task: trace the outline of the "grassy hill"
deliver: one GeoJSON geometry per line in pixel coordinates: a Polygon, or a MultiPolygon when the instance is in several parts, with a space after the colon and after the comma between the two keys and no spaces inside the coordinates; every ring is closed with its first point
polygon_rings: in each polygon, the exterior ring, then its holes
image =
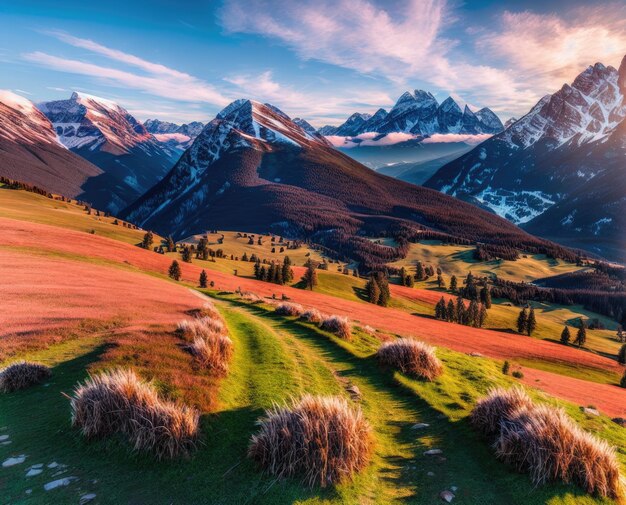
{"type": "MultiPolygon", "coordinates": [[[[440,491],[453,489],[456,503],[593,504],[613,502],[588,496],[576,485],[552,484],[534,487],[526,476],[497,461],[487,443],[469,426],[468,415],[475,403],[493,385],[523,385],[537,402],[563,406],[581,427],[617,446],[622,473],[626,472],[626,430],[605,416],[582,413],[581,406],[547,394],[502,372],[502,358],[473,356],[441,346],[436,351],[445,368],[444,374],[433,382],[424,382],[379,366],[373,355],[382,340],[410,334],[429,340],[434,327],[457,333],[460,340],[479,345],[478,331],[429,319],[434,290],[395,287],[394,307],[386,309],[367,304],[358,297],[365,280],[337,273],[335,265],[319,275],[320,284],[314,293],[231,276],[233,264],[242,273],[244,262],[224,260],[183,264],[183,281],[176,283],[166,277],[166,268],[173,258],[126,245],[139,243],[144,232],[125,229],[73,207],[35,195],[0,189],[12,199],[0,198],[0,218],[5,218],[5,243],[0,248],[0,262],[5,268],[0,292],[9,321],[0,328],[0,341],[7,344],[0,355],[0,367],[18,358],[39,361],[52,367],[52,378],[40,386],[0,396],[0,463],[23,454],[25,462],[0,468],[0,494],[11,503],[75,504],[85,495],[96,494],[92,503],[314,503],[441,503],[440,491]],[[246,456],[249,440],[264,409],[305,392],[338,395],[361,407],[374,432],[375,448],[371,464],[352,481],[328,488],[306,488],[295,479],[277,481],[259,470],[246,456]],[[146,455],[132,453],[122,436],[87,441],[71,426],[68,398],[76,384],[92,373],[123,366],[133,368],[140,376],[153,381],[162,396],[197,407],[201,412],[201,443],[189,459],[158,462],[146,455]],[[229,374],[221,380],[194,366],[175,331],[176,323],[205,303],[199,291],[212,298],[228,329],[235,350],[229,374]],[[282,294],[340,314],[349,310],[358,322],[352,341],[346,341],[296,318],[277,315],[270,303],[252,304],[232,292],[239,285],[264,297],[282,294]],[[198,290],[196,282],[199,269],[209,268],[216,289],[198,290]],[[68,484],[46,491],[43,485],[68,477],[68,484]],[[43,472],[27,477],[28,470],[41,463],[43,472]],[[54,227],[44,226],[48,215],[57,213],[54,227]],[[438,457],[423,454],[434,447],[444,452],[438,457]],[[358,399],[347,390],[353,385],[361,391],[358,399]],[[361,330],[367,323],[383,331],[361,330]],[[430,425],[424,430],[414,429],[416,422],[430,425]]],[[[589,353],[568,349],[547,374],[540,374],[545,362],[524,364],[544,378],[554,380],[589,353]]],[[[540,339],[549,337],[548,317],[554,317],[554,326],[580,309],[575,307],[550,308],[538,313],[540,339]]],[[[494,324],[506,324],[516,309],[498,304],[493,310],[494,324]]],[[[607,384],[579,381],[586,389],[621,395],[623,391],[607,384]]],[[[225,240],[224,245],[243,247],[236,233],[225,240]]],[[[485,331],[496,342],[508,337],[498,332],[485,331]]],[[[523,337],[510,335],[512,351],[523,337]]],[[[548,348],[541,339],[528,348],[548,348]]],[[[298,263],[310,252],[302,247],[298,263]]],[[[610,362],[594,354],[595,363],[610,362]]]]}

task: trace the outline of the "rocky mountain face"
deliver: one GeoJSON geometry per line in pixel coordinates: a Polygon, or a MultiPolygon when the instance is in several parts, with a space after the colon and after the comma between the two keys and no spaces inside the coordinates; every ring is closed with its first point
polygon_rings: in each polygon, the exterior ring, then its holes
{"type": "Polygon", "coordinates": [[[422,136],[453,133],[458,134],[494,134],[503,131],[503,126],[498,116],[486,107],[474,113],[466,105],[463,111],[455,100],[449,97],[440,104],[431,93],[421,90],[416,90],[412,93],[408,91],[403,94],[389,112],[381,108],[373,115],[356,113],[349,117],[347,121],[338,127],[326,126],[318,130],[321,135],[356,136],[364,133],[373,132],[384,134],[401,132],[422,136]]]}
{"type": "Polygon", "coordinates": [[[436,191],[416,186],[376,173],[336,150],[322,137],[305,130],[276,107],[248,100],[238,100],[226,107],[204,129],[166,177],[124,211],[122,216],[146,228],[179,238],[211,229],[241,229],[260,232],[268,231],[309,238],[346,253],[353,248],[361,233],[397,232],[416,233],[422,230],[489,242],[524,244],[529,247],[544,247],[547,243],[523,232],[505,220],[436,191]],[[343,237],[340,244],[336,236],[343,237]]]}
{"type": "Polygon", "coordinates": [[[506,130],[484,142],[465,155],[441,168],[425,185],[485,207],[533,232],[613,258],[625,259],[624,231],[626,211],[626,123],[626,56],[619,69],[597,63],[583,71],[571,85],[566,84],[554,94],[545,96],[523,117],[510,124],[506,130]]]}
{"type": "Polygon", "coordinates": [[[91,203],[96,207],[107,210],[115,214],[137,198],[164,176],[178,158],[178,153],[165,147],[138,121],[124,109],[112,101],[76,92],[67,100],[59,100],[38,104],[39,110],[50,120],[59,140],[65,147],[102,169],[103,174],[96,179],[90,180],[85,188],[91,198],[91,203]]]}
{"type": "Polygon", "coordinates": [[[28,99],[8,91],[0,90],[0,175],[16,180],[32,184],[49,191],[67,196],[87,199],[83,187],[87,181],[102,174],[102,170],[72,152],[59,142],[55,131],[49,120],[28,99]]]}
{"type": "Polygon", "coordinates": [[[170,149],[178,151],[180,154],[191,145],[193,141],[201,132],[204,126],[202,122],[196,121],[180,125],[175,123],[163,121],[156,119],[149,119],[144,122],[144,126],[149,133],[153,134],[156,139],[164,144],[170,149]]]}

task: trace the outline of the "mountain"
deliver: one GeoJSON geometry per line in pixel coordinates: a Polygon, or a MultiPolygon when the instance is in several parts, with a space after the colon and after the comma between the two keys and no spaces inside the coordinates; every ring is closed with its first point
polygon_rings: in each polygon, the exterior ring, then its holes
{"type": "Polygon", "coordinates": [[[84,196],[83,186],[89,179],[102,175],[102,170],[70,151],[58,141],[54,128],[48,119],[26,98],[5,90],[0,90],[0,175],[12,179],[32,184],[44,189],[70,197],[84,196]]]}
{"type": "Polygon", "coordinates": [[[344,254],[352,254],[358,249],[355,244],[368,243],[375,251],[381,249],[357,235],[386,233],[398,237],[417,234],[448,234],[466,240],[516,244],[520,247],[535,250],[553,246],[522,231],[504,219],[433,190],[416,186],[376,173],[333,148],[328,142],[305,131],[276,107],[248,100],[237,100],[220,112],[204,129],[166,177],[124,211],[122,216],[146,228],[179,238],[213,229],[239,229],[261,232],[273,231],[291,236],[308,237],[344,254]]]}
{"type": "Polygon", "coordinates": [[[623,235],[626,212],[626,204],[624,183],[626,166],[626,56],[618,69],[598,63],[585,69],[570,85],[566,84],[554,94],[543,97],[525,116],[514,122],[503,132],[492,137],[465,155],[441,168],[425,185],[485,207],[533,232],[570,244],[586,248],[615,259],[626,259],[623,235]]]}
{"type": "Polygon", "coordinates": [[[188,148],[203,129],[204,124],[198,121],[180,125],[171,122],[161,121],[157,119],[149,119],[144,122],[144,126],[149,133],[153,134],[156,139],[166,145],[170,149],[176,150],[181,154],[188,148]]]}
{"type": "MultiPolygon", "coordinates": [[[[421,185],[431,177],[438,169],[471,149],[471,147],[465,144],[465,148],[443,156],[431,158],[429,157],[421,161],[396,163],[376,168],[377,172],[386,175],[417,185],[421,185]]],[[[440,144],[430,144],[430,146],[437,146],[440,144]]]]}
{"type": "Polygon", "coordinates": [[[453,98],[449,97],[440,104],[430,92],[415,89],[414,93],[407,91],[399,98],[393,108],[388,112],[381,108],[372,116],[366,114],[356,113],[349,117],[347,121],[338,127],[326,126],[319,130],[321,135],[354,136],[369,132],[375,132],[383,134],[396,133],[400,132],[423,136],[429,136],[435,134],[493,134],[503,131],[503,126],[497,115],[487,108],[483,108],[474,113],[466,105],[463,111],[453,98]]]}
{"type": "Polygon", "coordinates": [[[70,150],[102,169],[103,173],[99,177],[90,180],[85,187],[93,205],[101,209],[105,209],[115,214],[139,197],[165,175],[178,158],[178,153],[161,145],[147,129],[124,109],[112,101],[86,94],[74,92],[69,99],[42,103],[38,105],[39,109],[51,122],[61,143],[70,150]]]}

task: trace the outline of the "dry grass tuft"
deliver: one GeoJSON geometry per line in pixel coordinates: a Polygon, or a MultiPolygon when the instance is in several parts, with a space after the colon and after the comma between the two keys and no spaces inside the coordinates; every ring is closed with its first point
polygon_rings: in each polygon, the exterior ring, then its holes
{"type": "Polygon", "coordinates": [[[525,393],[519,389],[508,390],[493,390],[487,398],[480,401],[472,413],[472,421],[482,432],[495,437],[494,447],[498,458],[510,464],[520,471],[528,472],[534,485],[539,485],[556,480],[575,483],[591,494],[615,498],[620,495],[620,484],[619,467],[614,450],[605,442],[580,429],[561,409],[543,405],[535,406],[525,393]],[[493,429],[497,422],[499,428],[493,429]]]}
{"type": "Polygon", "coordinates": [[[435,348],[414,339],[403,338],[383,343],[379,348],[376,355],[380,363],[393,367],[404,373],[416,376],[423,379],[431,381],[443,373],[443,366],[435,354],[435,348]]]}
{"type": "Polygon", "coordinates": [[[0,392],[11,392],[29,387],[40,383],[51,376],[51,371],[46,365],[31,362],[21,361],[12,364],[0,370],[0,392]]]}
{"type": "Polygon", "coordinates": [[[325,397],[306,395],[298,401],[294,401],[290,407],[276,407],[266,412],[266,417],[260,420],[260,432],[252,437],[248,455],[269,473],[279,478],[302,476],[304,483],[309,486],[319,485],[323,487],[335,484],[350,478],[368,464],[371,455],[373,442],[371,427],[364,417],[360,409],[351,407],[346,400],[338,397],[325,397]]]}
{"type": "Polygon", "coordinates": [[[320,323],[320,328],[324,330],[335,334],[341,338],[346,340],[350,340],[352,336],[352,325],[348,318],[346,317],[334,315],[325,316],[320,323]]]}
{"type": "Polygon", "coordinates": [[[245,292],[241,294],[241,298],[244,300],[255,304],[262,303],[263,301],[262,297],[252,292],[245,292]]]}
{"type": "Polygon", "coordinates": [[[217,336],[223,335],[227,332],[223,323],[220,319],[208,317],[203,317],[197,319],[180,321],[177,326],[177,332],[183,336],[187,340],[192,341],[198,338],[211,338],[217,336]]]}
{"type": "Polygon", "coordinates": [[[233,343],[229,337],[222,335],[215,335],[208,338],[197,337],[189,346],[189,350],[199,363],[203,367],[211,371],[214,375],[223,376],[227,375],[230,360],[233,353],[233,343]]]}
{"type": "Polygon", "coordinates": [[[470,419],[475,428],[485,435],[491,437],[500,433],[501,421],[507,421],[514,417],[518,411],[525,409],[532,408],[533,404],[531,399],[522,388],[517,387],[506,390],[501,388],[491,389],[486,397],[479,400],[470,415],[470,419]]]}
{"type": "Polygon", "coordinates": [[[108,436],[118,432],[126,435],[136,451],[152,452],[158,459],[171,458],[187,454],[194,448],[199,429],[199,414],[195,409],[161,399],[152,385],[139,379],[132,370],[117,370],[91,377],[76,387],[71,401],[72,419],[73,426],[79,427],[83,435],[88,438],[108,436]]]}
{"type": "Polygon", "coordinates": [[[203,304],[202,308],[198,312],[198,317],[208,317],[214,319],[220,319],[220,315],[212,302],[207,301],[203,304]]]}
{"type": "Polygon", "coordinates": [[[286,302],[282,302],[277,305],[275,311],[277,314],[287,316],[298,316],[303,315],[304,309],[301,305],[293,303],[286,302]]]}
{"type": "Polygon", "coordinates": [[[324,316],[319,310],[312,308],[314,309],[308,309],[303,312],[301,316],[302,319],[308,322],[315,323],[319,323],[323,320],[324,316]]]}

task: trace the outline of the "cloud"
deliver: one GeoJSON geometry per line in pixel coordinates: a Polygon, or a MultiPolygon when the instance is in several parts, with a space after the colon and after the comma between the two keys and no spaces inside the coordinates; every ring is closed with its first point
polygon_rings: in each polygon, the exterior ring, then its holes
{"type": "Polygon", "coordinates": [[[571,9],[565,17],[554,14],[539,14],[529,11],[516,12],[506,11],[500,16],[499,25],[496,31],[481,35],[477,41],[477,46],[480,51],[485,51],[502,60],[512,71],[518,81],[527,83],[530,87],[551,92],[557,89],[565,82],[570,82],[588,66],[600,61],[608,65],[618,66],[626,50],[626,4],[604,4],[571,9]]]}
{"type": "Polygon", "coordinates": [[[56,70],[76,74],[94,77],[112,86],[131,88],[153,95],[178,101],[193,102],[204,102],[220,106],[226,105],[230,100],[209,84],[189,74],[168,67],[158,63],[154,63],[133,55],[103,45],[91,40],[76,37],[61,31],[47,31],[46,33],[68,44],[105,57],[113,61],[137,68],[145,73],[141,74],[106,66],[98,65],[88,62],[60,57],[38,51],[21,55],[25,60],[56,70]]]}
{"type": "Polygon", "coordinates": [[[474,135],[464,134],[434,134],[422,141],[426,144],[431,143],[454,143],[463,142],[471,145],[475,145],[480,143],[490,138],[493,135],[487,134],[478,134],[474,135]]]}

